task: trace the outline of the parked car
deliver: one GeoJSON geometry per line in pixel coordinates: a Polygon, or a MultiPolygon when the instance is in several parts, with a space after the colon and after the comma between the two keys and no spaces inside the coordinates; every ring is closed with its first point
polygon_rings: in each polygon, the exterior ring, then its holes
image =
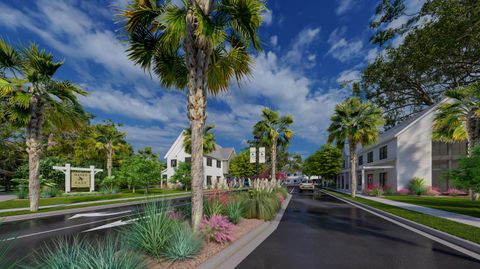
{"type": "Polygon", "coordinates": [[[315,185],[313,181],[308,179],[306,179],[302,181],[299,186],[299,191],[302,192],[305,190],[309,190],[313,192],[315,189],[315,185]]]}

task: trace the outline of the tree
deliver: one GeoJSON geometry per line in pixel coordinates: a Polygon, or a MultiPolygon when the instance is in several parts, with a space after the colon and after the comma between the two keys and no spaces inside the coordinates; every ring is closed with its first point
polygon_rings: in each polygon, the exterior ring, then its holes
{"type": "Polygon", "coordinates": [[[116,125],[111,121],[107,121],[103,124],[97,124],[96,127],[95,139],[97,142],[97,147],[102,148],[100,149],[105,149],[106,153],[107,167],[107,176],[112,176],[112,167],[113,157],[115,152],[120,146],[120,144],[124,143],[124,139],[126,136],[126,134],[117,130],[116,125]]]}
{"type": "MultiPolygon", "coordinates": [[[[250,158],[249,151],[245,150],[236,155],[230,162],[229,167],[229,172],[232,176],[240,178],[250,178],[256,175],[256,164],[254,163],[250,163],[250,158]]],[[[258,169],[263,170],[264,165],[263,164],[259,164],[261,167],[258,169]]]]}
{"type": "Polygon", "coordinates": [[[149,192],[149,188],[152,184],[160,181],[161,176],[161,172],[163,168],[163,164],[157,159],[150,159],[140,154],[136,154],[126,158],[118,173],[118,177],[132,187],[132,191],[134,194],[137,186],[142,186],[145,188],[145,192],[148,193],[149,192]]]}
{"type": "Polygon", "coordinates": [[[321,174],[321,170],[320,165],[321,163],[319,159],[319,152],[318,150],[304,160],[302,171],[303,169],[303,174],[309,177],[314,176],[318,176],[321,174]]]}
{"type": "Polygon", "coordinates": [[[173,183],[179,182],[182,183],[185,188],[185,190],[188,190],[191,186],[191,164],[188,162],[180,162],[178,166],[175,168],[175,172],[173,176],[169,180],[173,183]]]}
{"type": "MultiPolygon", "coordinates": [[[[214,151],[216,147],[216,142],[215,144],[216,139],[214,134],[210,132],[214,127],[215,129],[215,125],[206,125],[203,134],[203,153],[206,154],[210,153],[214,151]]],[[[191,128],[188,128],[184,130],[183,134],[184,138],[183,145],[184,148],[186,153],[191,154],[191,137],[192,133],[191,128]]]]}
{"type": "Polygon", "coordinates": [[[322,177],[322,179],[331,181],[339,174],[342,169],[343,163],[343,155],[341,150],[335,147],[330,144],[324,144],[318,151],[319,171],[318,175],[322,177]]]}
{"type": "Polygon", "coordinates": [[[291,155],[287,157],[286,165],[284,167],[285,170],[290,173],[294,173],[302,170],[303,164],[302,158],[301,155],[297,154],[291,154],[291,155]]]}
{"type": "MultiPolygon", "coordinates": [[[[472,193],[480,193],[480,146],[475,146],[472,150],[471,155],[464,157],[459,160],[459,164],[458,168],[449,171],[448,176],[452,179],[453,183],[457,188],[466,189],[472,190],[472,193]]],[[[472,200],[476,199],[475,195],[473,195],[472,200]]]]}
{"type": "Polygon", "coordinates": [[[187,114],[192,132],[192,226],[197,230],[203,215],[203,133],[206,117],[207,94],[216,95],[221,92],[227,91],[232,79],[239,80],[251,73],[252,60],[249,54],[249,49],[260,50],[260,41],[257,32],[262,23],[263,13],[266,9],[264,2],[260,0],[192,0],[184,1],[181,7],[174,5],[169,1],[135,0],[121,13],[128,38],[128,51],[130,59],[143,68],[156,74],[162,86],[188,90],[188,97],[187,114]]]}
{"type": "Polygon", "coordinates": [[[30,208],[32,212],[38,211],[38,204],[40,192],[39,165],[44,144],[43,139],[45,130],[64,129],[75,129],[83,126],[86,121],[87,117],[77,99],[77,95],[86,95],[86,92],[68,81],[55,80],[54,76],[58,69],[63,65],[63,61],[54,61],[52,54],[38,48],[35,44],[24,47],[14,48],[0,38],[0,97],[9,104],[2,109],[2,116],[18,126],[26,127],[26,141],[29,164],[29,188],[30,208]]]}
{"type": "Polygon", "coordinates": [[[336,105],[333,115],[331,117],[331,123],[328,129],[329,135],[328,139],[329,143],[336,141],[338,147],[342,147],[348,140],[349,148],[351,184],[351,196],[355,198],[357,186],[356,165],[357,158],[356,153],[357,145],[367,146],[374,143],[378,140],[379,132],[378,128],[385,122],[382,116],[382,110],[368,102],[362,103],[359,98],[354,97],[336,105]]]}
{"type": "Polygon", "coordinates": [[[466,1],[450,0],[427,0],[419,12],[415,13],[408,11],[403,0],[383,0],[379,5],[371,25],[375,32],[371,39],[372,43],[387,47],[363,72],[361,83],[362,92],[367,99],[384,109],[388,126],[392,126],[426,107],[440,101],[444,90],[468,85],[479,80],[480,64],[480,2],[470,0],[466,1]],[[399,39],[404,41],[398,46],[399,39]]]}
{"type": "Polygon", "coordinates": [[[158,157],[159,159],[158,153],[154,153],[152,149],[152,147],[146,147],[143,149],[139,149],[137,153],[143,156],[148,159],[153,160],[158,160],[158,157]]]}
{"type": "Polygon", "coordinates": [[[293,136],[293,131],[289,127],[293,122],[293,117],[290,115],[281,117],[277,111],[273,111],[268,108],[264,108],[262,111],[262,120],[256,123],[254,127],[254,134],[259,135],[270,142],[271,156],[271,179],[275,181],[276,169],[277,145],[280,144],[284,145],[288,143],[293,136]]]}

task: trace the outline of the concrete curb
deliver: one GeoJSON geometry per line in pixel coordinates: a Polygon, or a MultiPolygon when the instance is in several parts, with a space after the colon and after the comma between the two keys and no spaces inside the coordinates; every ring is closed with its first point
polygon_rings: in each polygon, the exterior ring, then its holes
{"type": "Polygon", "coordinates": [[[475,258],[480,260],[480,245],[475,243],[458,237],[435,229],[427,226],[384,211],[359,202],[346,199],[340,196],[322,191],[321,192],[334,197],[340,200],[353,205],[361,209],[374,212],[381,216],[385,219],[395,223],[397,222],[402,224],[411,228],[427,234],[430,239],[436,238],[441,240],[434,240],[460,251],[475,258]],[[462,249],[467,250],[463,252],[462,249]]]}
{"type": "Polygon", "coordinates": [[[279,212],[274,220],[262,224],[257,227],[214,256],[209,259],[200,265],[197,269],[228,269],[235,268],[239,264],[268,237],[276,230],[292,197],[289,193],[279,212]]]}

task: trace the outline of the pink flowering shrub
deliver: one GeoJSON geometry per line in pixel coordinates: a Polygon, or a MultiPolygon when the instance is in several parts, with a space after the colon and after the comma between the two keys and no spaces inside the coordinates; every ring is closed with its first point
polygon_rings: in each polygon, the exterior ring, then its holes
{"type": "Polygon", "coordinates": [[[400,189],[397,193],[397,194],[402,195],[406,195],[410,194],[410,190],[406,188],[404,188],[400,189]]]}
{"type": "Polygon", "coordinates": [[[466,195],[466,192],[454,188],[450,188],[446,193],[447,195],[451,196],[466,195]]]}
{"type": "Polygon", "coordinates": [[[431,196],[439,196],[441,193],[440,189],[437,187],[430,187],[427,191],[426,195],[431,196]]]}
{"type": "Polygon", "coordinates": [[[372,185],[367,188],[366,193],[371,196],[382,196],[384,193],[384,189],[380,186],[376,185],[372,185]]]}
{"type": "Polygon", "coordinates": [[[229,242],[234,240],[234,225],[228,221],[226,217],[219,215],[214,215],[209,218],[204,217],[200,225],[200,230],[203,235],[208,239],[206,240],[213,241],[219,243],[224,243],[229,242]]]}

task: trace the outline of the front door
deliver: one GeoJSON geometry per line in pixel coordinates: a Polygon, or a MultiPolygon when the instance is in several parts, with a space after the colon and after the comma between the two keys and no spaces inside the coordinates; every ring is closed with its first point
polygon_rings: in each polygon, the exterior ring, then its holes
{"type": "Polygon", "coordinates": [[[367,177],[367,189],[369,189],[373,187],[373,174],[368,174],[367,177]]]}

